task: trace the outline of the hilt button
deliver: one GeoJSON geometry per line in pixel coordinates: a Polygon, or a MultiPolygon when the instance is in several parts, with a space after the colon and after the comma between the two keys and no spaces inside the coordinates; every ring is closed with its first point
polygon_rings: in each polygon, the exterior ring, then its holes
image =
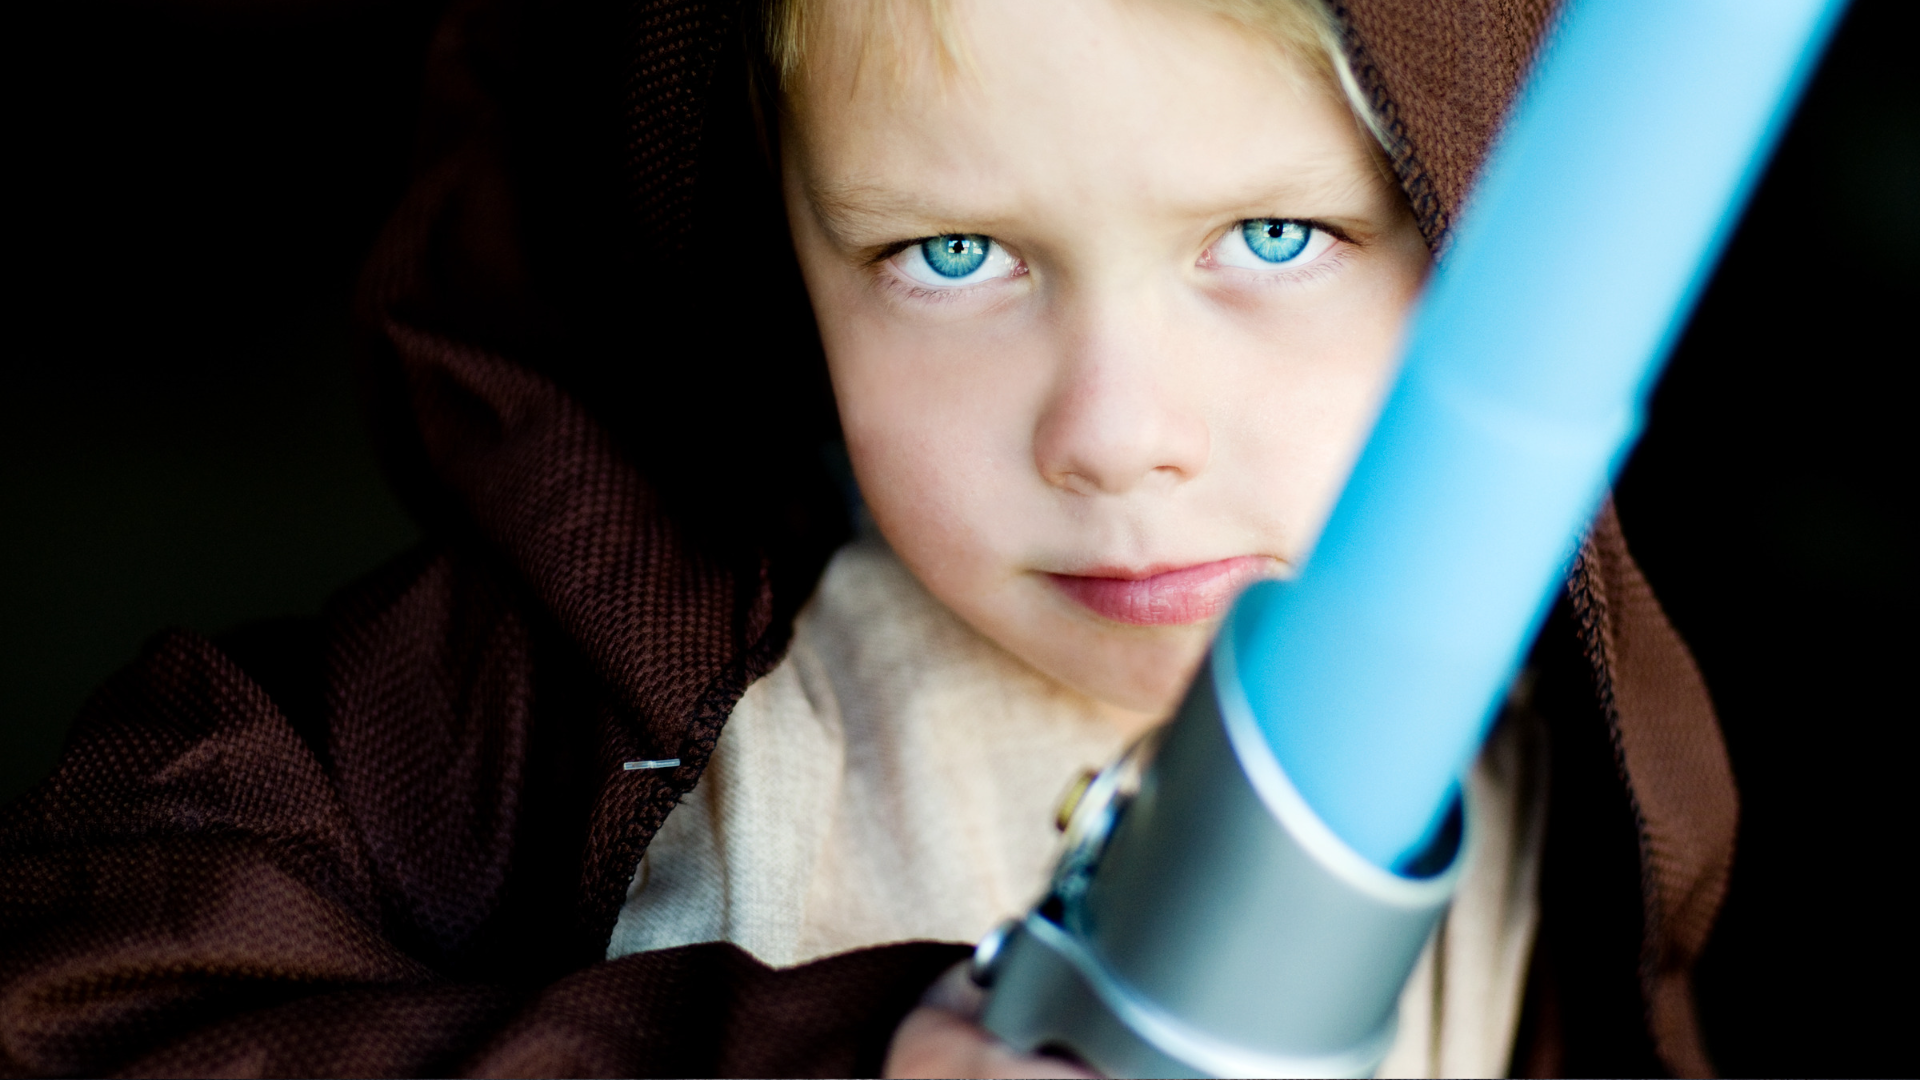
{"type": "Polygon", "coordinates": [[[1092,784],[1099,774],[1099,769],[1083,769],[1064,793],[1056,810],[1054,822],[1057,831],[1064,832],[1070,824],[1072,817],[1092,784]]]}

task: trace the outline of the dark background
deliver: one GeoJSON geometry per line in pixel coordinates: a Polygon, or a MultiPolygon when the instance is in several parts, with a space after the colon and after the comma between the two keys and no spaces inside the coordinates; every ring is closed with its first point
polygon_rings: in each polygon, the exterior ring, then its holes
{"type": "Polygon", "coordinates": [[[1915,546],[1906,507],[1913,496],[1915,318],[1920,315],[1920,80],[1913,4],[1856,0],[1698,310],[1655,397],[1650,424],[1616,490],[1627,540],[1703,670],[1725,729],[1743,799],[1742,827],[1728,902],[1700,969],[1699,999],[1715,1061],[1726,1075],[1920,1075],[1920,995],[1902,973],[1916,970],[1915,900],[1904,885],[1915,847],[1913,606],[1915,546]]]}
{"type": "MultiPolygon", "coordinates": [[[[315,611],[328,592],[413,542],[416,531],[387,492],[364,435],[349,379],[349,298],[360,261],[405,184],[420,66],[438,0],[322,0],[258,4],[70,1],[11,16],[13,318],[0,403],[0,800],[17,795],[51,768],[65,726],[88,692],[168,623],[214,632],[257,616],[315,611]]],[[[1910,1075],[1918,1071],[1913,898],[1899,885],[1913,860],[1912,541],[1899,508],[1910,498],[1912,321],[1920,307],[1920,111],[1913,18],[1899,0],[1857,0],[1674,359],[1617,496],[1628,537],[1677,625],[1698,654],[1725,725],[1746,809],[1732,892],[1701,972],[1701,1001],[1716,1059],[1729,1075],[1910,1075]]],[[[1626,223],[1594,243],[1658,244],[1626,223]]]]}

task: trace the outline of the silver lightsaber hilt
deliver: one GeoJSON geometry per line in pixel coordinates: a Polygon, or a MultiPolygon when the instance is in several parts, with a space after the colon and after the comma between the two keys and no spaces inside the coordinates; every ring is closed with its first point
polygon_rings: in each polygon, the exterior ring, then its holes
{"type": "Polygon", "coordinates": [[[1228,635],[1223,634],[1176,717],[1091,781],[1071,813],[1065,847],[1047,895],[1028,915],[995,928],[975,950],[974,978],[990,990],[983,1025],[1019,1051],[1064,1051],[1110,1076],[1370,1076],[1394,1038],[1399,994],[1456,886],[1467,824],[1457,801],[1448,825],[1406,873],[1383,870],[1352,850],[1321,822],[1280,769],[1240,690],[1228,635]]]}

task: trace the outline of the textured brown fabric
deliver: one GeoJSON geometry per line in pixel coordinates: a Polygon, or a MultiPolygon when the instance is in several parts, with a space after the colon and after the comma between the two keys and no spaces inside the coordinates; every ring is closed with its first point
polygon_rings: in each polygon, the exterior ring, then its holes
{"type": "Polygon", "coordinates": [[[1550,723],[1553,756],[1548,840],[1542,876],[1542,920],[1514,1068],[1517,1075],[1711,1075],[1712,1069],[1694,1011],[1690,974],[1723,899],[1733,854],[1739,799],[1704,683],[1632,561],[1610,505],[1599,514],[1575,564],[1566,598],[1551,617],[1532,658],[1538,680],[1533,701],[1550,723]]]}
{"type": "Polygon", "coordinates": [[[1555,5],[1551,0],[1337,0],[1332,4],[1347,30],[1347,45],[1354,72],[1393,141],[1389,155],[1430,246],[1443,250],[1451,226],[1539,41],[1545,36],[1555,5]]]}
{"type": "Polygon", "coordinates": [[[1645,923],[1640,968],[1655,1046],[1662,1060],[1679,1075],[1702,1076],[1712,1072],[1695,1015],[1691,973],[1721,907],[1731,869],[1739,805],[1729,762],[1702,678],[1630,555],[1612,507],[1608,504],[1594,524],[1570,592],[1591,666],[1601,675],[1597,696],[1613,737],[1622,778],[1627,781],[1636,821],[1645,899],[1645,923]]]}
{"type": "Polygon", "coordinates": [[[640,954],[586,968],[520,1001],[496,989],[457,985],[344,991],[247,1013],[196,1032],[126,1066],[122,1075],[459,1075],[489,1077],[604,1076],[856,1076],[877,1074],[891,1030],[928,982],[966,953],[963,946],[920,942],[844,954],[796,969],[772,970],[730,944],[715,943],[640,954]],[[449,1049],[478,1045],[478,1052],[449,1054],[449,1049]]]}
{"type": "MultiPolygon", "coordinates": [[[[369,266],[363,308],[368,399],[396,485],[428,530],[424,546],[342,592],[319,619],[260,625],[219,640],[167,632],[85,707],[54,776],[0,814],[0,1075],[855,1074],[876,1070],[893,1025],[960,946],[923,943],[876,948],[777,973],[717,944],[601,961],[632,868],[668,812],[696,781],[739,694],[773,665],[844,521],[823,510],[812,440],[832,427],[804,296],[790,267],[769,266],[751,312],[706,284],[703,238],[781,226],[754,138],[738,7],[730,3],[457,0],[433,42],[416,180],[369,266]],[[679,768],[626,772],[622,761],[671,757],[679,768]]],[[[1570,1072],[1706,1072],[1687,981],[1726,884],[1736,801],[1705,688],[1632,563],[1612,516],[1603,514],[1536,655],[1555,762],[1541,940],[1517,1064],[1570,1072]]],[[[1394,163],[1437,244],[1548,14],[1543,4],[1374,2],[1342,8],[1359,72],[1399,140],[1394,163]]]]}

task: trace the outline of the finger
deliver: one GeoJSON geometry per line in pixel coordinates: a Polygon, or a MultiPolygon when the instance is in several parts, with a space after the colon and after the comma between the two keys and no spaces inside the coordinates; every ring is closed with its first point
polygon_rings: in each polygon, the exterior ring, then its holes
{"type": "Polygon", "coordinates": [[[896,1033],[883,1069],[888,1077],[1017,1077],[1084,1078],[1096,1075],[1065,1059],[1024,1054],[1014,1051],[977,1026],[948,1011],[924,1006],[909,1014],[896,1033]]]}
{"type": "Polygon", "coordinates": [[[920,1005],[943,1010],[972,1021],[977,1021],[984,1009],[986,994],[973,980],[969,972],[970,962],[962,961],[947,969],[924,993],[920,1005]]]}

